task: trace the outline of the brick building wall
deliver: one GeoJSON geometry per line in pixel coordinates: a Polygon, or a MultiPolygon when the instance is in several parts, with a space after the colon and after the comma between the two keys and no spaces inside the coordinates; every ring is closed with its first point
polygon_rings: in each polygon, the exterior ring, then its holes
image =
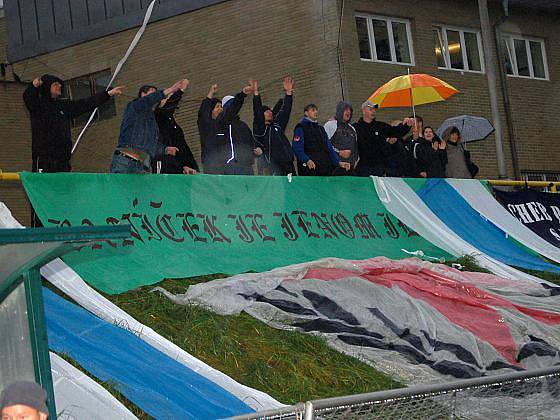
{"type": "MultiPolygon", "coordinates": [[[[15,83],[11,77],[4,81],[0,81],[0,170],[7,172],[17,172],[30,169],[31,155],[30,123],[26,117],[26,110],[21,97],[26,85],[15,83]]],[[[15,217],[23,224],[28,224],[30,217],[30,208],[24,192],[19,182],[7,182],[0,181],[0,201],[4,202],[12,211],[15,217]]],[[[4,17],[0,16],[0,60],[6,63],[6,34],[4,26],[5,22],[4,17]]]]}
{"type": "MultiPolygon", "coordinates": [[[[469,114],[485,116],[492,121],[486,74],[443,69],[438,69],[434,52],[433,25],[438,24],[481,30],[477,3],[458,0],[437,0],[425,1],[395,0],[388,2],[381,0],[347,0],[345,6],[342,34],[344,65],[344,77],[347,82],[347,98],[358,107],[378,86],[398,75],[406,74],[408,66],[411,73],[428,73],[444,80],[460,90],[459,94],[446,101],[417,107],[416,112],[423,117],[426,124],[438,127],[443,120],[456,115],[469,114]],[[360,59],[355,17],[356,12],[408,19],[411,25],[415,65],[409,66],[364,61],[360,59]]],[[[560,172],[560,149],[556,144],[554,129],[554,116],[560,109],[560,84],[558,80],[560,65],[560,36],[557,16],[529,11],[512,10],[509,18],[502,31],[518,34],[544,38],[550,77],[549,81],[512,77],[507,77],[513,111],[514,128],[520,169],[560,172]]],[[[480,178],[498,178],[495,141],[493,134],[483,142],[478,142],[468,146],[474,160],[480,167],[480,178]]],[[[500,82],[498,79],[499,105],[501,115],[503,143],[508,175],[514,176],[512,159],[500,82]]],[[[411,110],[399,108],[378,110],[378,119],[388,121],[411,114],[411,110]]],[[[501,14],[497,4],[491,4],[490,16],[495,18],[501,14]]],[[[496,54],[493,44],[491,53],[496,54]]]]}
{"type": "MultiPolygon", "coordinates": [[[[200,151],[196,120],[199,104],[212,83],[220,83],[220,96],[238,92],[250,77],[258,79],[264,103],[272,105],[282,94],[281,78],[289,73],[297,80],[294,108],[288,131],[296,124],[306,103],[316,102],[320,109],[320,118],[323,122],[332,115],[337,101],[341,99],[341,83],[347,99],[354,103],[356,118],[360,113],[359,106],[378,86],[399,74],[406,74],[407,66],[360,61],[354,14],[360,12],[410,19],[415,65],[409,68],[411,72],[424,72],[442,78],[462,91],[447,102],[421,106],[416,110],[435,128],[447,117],[467,113],[491,117],[485,74],[437,69],[431,25],[439,23],[475,29],[480,27],[476,2],[453,0],[410,1],[406,0],[345,0],[340,42],[341,51],[340,72],[337,53],[340,0],[294,0],[267,2],[255,0],[232,0],[150,24],[138,46],[120,73],[117,83],[127,85],[126,95],[116,99],[117,116],[91,125],[72,161],[74,171],[106,172],[117,140],[122,112],[127,101],[134,99],[139,86],[148,82],[165,88],[180,78],[188,77],[192,84],[176,116],[185,131],[189,144],[198,160],[200,151]]],[[[514,13],[503,30],[545,38],[551,82],[508,77],[513,107],[521,169],[560,171],[554,133],[554,111],[559,109],[560,94],[558,80],[560,37],[555,30],[558,26],[553,16],[514,13]]],[[[54,73],[66,80],[107,69],[114,70],[136,32],[136,28],[19,62],[13,66],[22,79],[29,80],[44,73],[54,73]]],[[[27,115],[21,100],[21,85],[0,86],[8,91],[0,100],[0,106],[9,106],[13,121],[7,122],[4,111],[0,116],[0,131],[10,133],[2,136],[3,149],[0,164],[5,170],[20,170],[30,166],[30,134],[27,115]]],[[[492,136],[485,141],[468,146],[481,169],[480,177],[497,178],[495,143],[492,136]]],[[[21,192],[6,194],[2,185],[2,195],[8,197],[18,217],[26,217],[26,205],[21,192]]],[[[508,174],[513,175],[503,103],[500,97],[505,152],[508,174]]],[[[389,121],[412,113],[407,109],[381,109],[378,115],[381,120],[389,121]]],[[[240,116],[251,125],[252,111],[250,97],[240,116]]],[[[5,49],[5,31],[0,17],[0,49],[5,49]]],[[[499,9],[491,10],[491,16],[498,16],[499,9]]]]}

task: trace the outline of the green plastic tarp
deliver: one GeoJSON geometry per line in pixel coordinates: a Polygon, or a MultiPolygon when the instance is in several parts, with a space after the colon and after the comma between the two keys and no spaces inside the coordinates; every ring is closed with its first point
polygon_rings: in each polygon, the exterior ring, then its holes
{"type": "Polygon", "coordinates": [[[400,259],[410,256],[402,250],[420,251],[432,257],[449,259],[450,255],[421,238],[388,212],[378,197],[371,179],[346,177],[279,177],[148,175],[62,173],[52,174],[23,173],[21,179],[33,207],[46,227],[63,226],[130,224],[133,236],[128,240],[107,241],[86,247],[65,257],[65,261],[91,285],[107,293],[114,294],[157,282],[165,278],[182,278],[214,273],[236,274],[241,272],[270,270],[275,267],[329,257],[360,259],[378,256],[400,259]]]}

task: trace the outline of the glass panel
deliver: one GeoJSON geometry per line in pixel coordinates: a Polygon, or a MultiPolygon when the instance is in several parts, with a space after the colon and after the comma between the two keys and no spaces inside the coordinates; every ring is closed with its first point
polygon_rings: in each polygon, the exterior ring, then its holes
{"type": "Polygon", "coordinates": [[[460,39],[460,35],[458,31],[447,30],[447,40],[448,48],[450,59],[451,67],[455,69],[464,69],[463,57],[462,55],[460,39]]]}
{"type": "Polygon", "coordinates": [[[411,56],[410,52],[408,36],[406,24],[399,22],[392,22],[392,26],[394,43],[396,56],[396,61],[402,63],[411,63],[411,56]]]}
{"type": "Polygon", "coordinates": [[[4,389],[9,384],[17,380],[22,380],[35,381],[35,376],[27,313],[27,307],[24,283],[22,281],[4,301],[0,302],[0,389],[4,389]]]}
{"type": "Polygon", "coordinates": [[[391,55],[387,24],[386,21],[373,19],[373,26],[375,42],[375,46],[378,60],[387,61],[392,61],[391,55]]]}
{"type": "Polygon", "coordinates": [[[468,69],[475,71],[481,71],[481,61],[479,51],[478,39],[476,34],[471,32],[464,32],[464,36],[465,46],[468,64],[468,69]]]}
{"type": "MultiPolygon", "coordinates": [[[[112,97],[99,107],[99,119],[107,119],[112,117],[116,115],[116,109],[114,97],[112,97]]],[[[94,77],[94,81],[95,85],[94,88],[96,93],[104,91],[110,82],[111,76],[110,72],[106,71],[98,74],[94,77]]]]}
{"type": "Polygon", "coordinates": [[[442,44],[442,40],[441,33],[439,28],[434,28],[433,30],[435,54],[438,68],[439,67],[447,67],[445,62],[444,53],[444,49],[442,44]]]}
{"type": "Polygon", "coordinates": [[[506,71],[508,75],[512,75],[514,74],[513,70],[512,59],[511,51],[509,47],[509,40],[505,38],[502,38],[502,47],[505,61],[505,65],[506,71]]]}
{"type": "Polygon", "coordinates": [[[525,40],[514,39],[515,57],[516,55],[518,74],[521,76],[530,76],[530,72],[529,68],[527,51],[526,46],[525,40]]]}
{"type": "Polygon", "coordinates": [[[356,17],[356,22],[360,54],[360,58],[365,59],[371,59],[371,52],[368,33],[367,20],[364,18],[356,17]]]}
{"type": "MultiPolygon", "coordinates": [[[[71,100],[77,100],[90,97],[92,95],[92,91],[91,84],[89,78],[81,78],[79,79],[75,79],[69,82],[68,82],[71,94],[71,100]]],[[[86,123],[89,117],[89,113],[81,115],[74,120],[74,125],[82,125],[86,123]]]]}
{"type": "Polygon", "coordinates": [[[530,48],[533,67],[534,77],[539,78],[545,78],[546,76],[544,64],[544,56],[542,46],[540,42],[536,41],[529,41],[530,48]]]}

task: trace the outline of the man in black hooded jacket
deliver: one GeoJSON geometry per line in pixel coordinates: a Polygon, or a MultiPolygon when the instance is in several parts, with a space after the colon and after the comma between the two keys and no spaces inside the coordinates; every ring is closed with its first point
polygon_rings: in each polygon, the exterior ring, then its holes
{"type": "Polygon", "coordinates": [[[37,172],[68,172],[72,169],[70,163],[72,142],[71,137],[71,125],[72,119],[91,111],[105,102],[112,96],[122,94],[123,87],[117,87],[110,90],[101,92],[89,98],[74,100],[62,99],[63,81],[57,77],[47,74],[34,80],[23,93],[23,99],[30,114],[32,133],[32,158],[33,162],[32,171],[37,172]]]}
{"type": "Polygon", "coordinates": [[[178,150],[175,155],[165,155],[159,156],[159,159],[152,162],[152,173],[183,174],[196,174],[199,170],[198,165],[185,139],[184,133],[181,127],[174,118],[174,115],[179,103],[182,98],[183,92],[179,89],[170,98],[162,100],[162,105],[157,108],[154,113],[159,130],[159,136],[158,141],[164,145],[170,147],[176,147],[178,150]]]}
{"type": "Polygon", "coordinates": [[[224,174],[227,157],[226,152],[229,157],[230,145],[227,139],[228,135],[228,127],[237,116],[244,102],[245,97],[252,92],[251,86],[247,86],[230,100],[230,103],[226,110],[222,105],[222,101],[214,97],[218,92],[219,88],[218,83],[211,86],[206,98],[202,102],[198,114],[198,118],[197,122],[201,146],[201,157],[204,173],[211,174],[224,174]]]}
{"type": "Polygon", "coordinates": [[[283,85],[285,92],[284,98],[279,101],[273,109],[263,105],[261,97],[258,90],[257,82],[254,83],[255,89],[253,100],[253,111],[254,115],[253,128],[253,133],[256,141],[263,151],[263,155],[268,166],[270,175],[277,175],[284,176],[295,172],[293,163],[294,155],[291,145],[285,134],[291,113],[294,87],[294,80],[290,77],[283,78],[283,85]]]}

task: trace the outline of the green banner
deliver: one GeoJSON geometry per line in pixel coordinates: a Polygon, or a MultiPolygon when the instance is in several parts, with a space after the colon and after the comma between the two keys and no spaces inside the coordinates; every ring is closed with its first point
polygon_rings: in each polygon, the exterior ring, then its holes
{"type": "Polygon", "coordinates": [[[130,224],[133,237],[123,241],[106,241],[70,254],[63,259],[94,287],[112,295],[167,278],[180,278],[215,273],[233,274],[250,271],[262,271],[281,266],[328,257],[359,259],[382,256],[399,259],[409,256],[402,249],[410,251],[422,250],[428,256],[451,258],[446,253],[420,237],[388,212],[378,198],[372,181],[367,178],[339,177],[294,177],[290,182],[287,177],[273,177],[95,174],[67,173],[50,174],[22,173],[22,180],[28,196],[45,227],[130,224]]]}

